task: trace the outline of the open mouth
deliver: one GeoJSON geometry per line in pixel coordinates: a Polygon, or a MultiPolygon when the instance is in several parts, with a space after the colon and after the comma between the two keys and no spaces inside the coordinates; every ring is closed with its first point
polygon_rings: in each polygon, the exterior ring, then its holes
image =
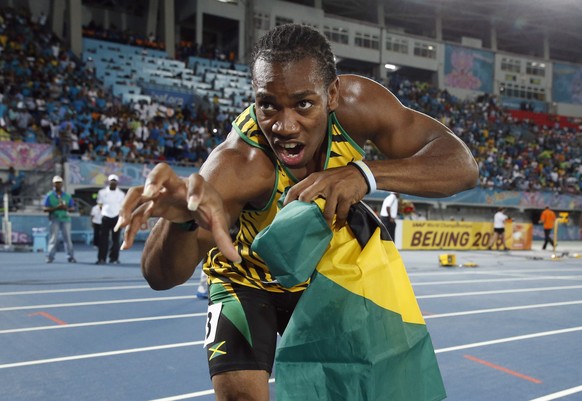
{"type": "Polygon", "coordinates": [[[302,162],[305,147],[303,144],[295,143],[280,143],[276,145],[276,150],[278,157],[285,165],[290,166],[294,166],[302,162]]]}

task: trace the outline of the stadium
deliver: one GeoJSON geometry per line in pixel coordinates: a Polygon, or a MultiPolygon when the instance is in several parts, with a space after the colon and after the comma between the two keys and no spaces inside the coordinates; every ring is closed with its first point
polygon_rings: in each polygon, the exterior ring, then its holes
{"type": "MultiPolygon", "coordinates": [[[[467,146],[479,167],[479,180],[473,188],[448,197],[429,198],[400,193],[394,244],[400,252],[433,340],[449,400],[549,400],[582,397],[579,332],[582,328],[578,298],[582,247],[582,77],[582,5],[573,0],[540,1],[380,0],[147,0],[0,0],[0,171],[3,219],[0,305],[2,346],[0,369],[6,400],[142,400],[215,399],[202,347],[207,304],[195,296],[201,269],[185,284],[165,292],[152,292],[139,271],[141,252],[156,219],[137,234],[135,246],[103,266],[94,266],[98,257],[90,212],[113,175],[122,191],[140,185],[159,162],[167,163],[182,178],[197,172],[212,151],[224,141],[239,113],[255,101],[249,68],[253,44],[274,27],[296,22],[320,31],[331,44],[338,73],[361,75],[390,90],[405,107],[424,113],[448,127],[467,146]],[[71,195],[71,235],[77,263],[67,263],[59,240],[55,256],[46,256],[50,245],[46,201],[57,176],[62,178],[62,188],[71,195]],[[493,244],[494,216],[502,207],[508,217],[503,232],[507,253],[493,244]],[[547,206],[558,216],[551,230],[553,244],[546,248],[542,213],[547,206]]],[[[367,194],[363,201],[379,216],[389,192],[380,190],[367,194]]],[[[387,159],[371,142],[363,146],[366,161],[387,159]]],[[[270,377],[271,400],[276,399],[276,371],[270,377]]]]}

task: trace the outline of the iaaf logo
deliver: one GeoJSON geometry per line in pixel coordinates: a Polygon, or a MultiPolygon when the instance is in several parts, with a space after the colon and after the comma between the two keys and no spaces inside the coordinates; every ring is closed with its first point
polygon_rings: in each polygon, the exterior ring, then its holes
{"type": "Polygon", "coordinates": [[[176,106],[182,107],[183,103],[184,103],[184,99],[178,96],[172,96],[168,94],[154,94],[152,97],[157,101],[168,104],[176,106]]]}

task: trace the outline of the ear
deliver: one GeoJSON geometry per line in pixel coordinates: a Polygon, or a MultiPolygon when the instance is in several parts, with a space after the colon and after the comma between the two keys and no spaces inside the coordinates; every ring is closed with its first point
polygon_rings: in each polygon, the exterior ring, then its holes
{"type": "Polygon", "coordinates": [[[339,78],[336,78],[329,86],[327,90],[328,100],[327,99],[327,104],[328,112],[332,112],[336,110],[339,104],[339,78]]]}

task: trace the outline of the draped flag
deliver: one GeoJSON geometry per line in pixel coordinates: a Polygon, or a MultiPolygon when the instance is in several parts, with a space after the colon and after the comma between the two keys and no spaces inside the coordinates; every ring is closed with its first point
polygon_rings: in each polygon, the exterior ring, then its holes
{"type": "MultiPolygon", "coordinates": [[[[332,240],[319,221],[320,240],[328,244],[320,258],[311,260],[310,283],[302,296],[280,341],[276,355],[276,381],[277,399],[284,401],[373,401],[437,401],[446,398],[444,387],[431,340],[400,256],[387,231],[374,214],[363,202],[352,207],[347,226],[333,232],[332,240]]],[[[293,271],[295,260],[288,262],[281,258],[281,247],[294,248],[297,255],[305,255],[302,250],[321,249],[321,244],[315,244],[314,235],[293,240],[293,232],[313,224],[312,210],[322,206],[295,201],[283,208],[299,209],[299,213],[278,214],[272,224],[256,237],[253,247],[271,269],[278,272],[293,271]],[[288,215],[294,215],[293,225],[289,225],[288,215]],[[302,224],[298,225],[302,215],[306,216],[302,224]]],[[[288,278],[296,276],[298,280],[304,279],[305,272],[298,274],[288,272],[283,274],[286,286],[297,284],[288,278]]],[[[305,261],[299,268],[306,271],[305,261]]]]}

